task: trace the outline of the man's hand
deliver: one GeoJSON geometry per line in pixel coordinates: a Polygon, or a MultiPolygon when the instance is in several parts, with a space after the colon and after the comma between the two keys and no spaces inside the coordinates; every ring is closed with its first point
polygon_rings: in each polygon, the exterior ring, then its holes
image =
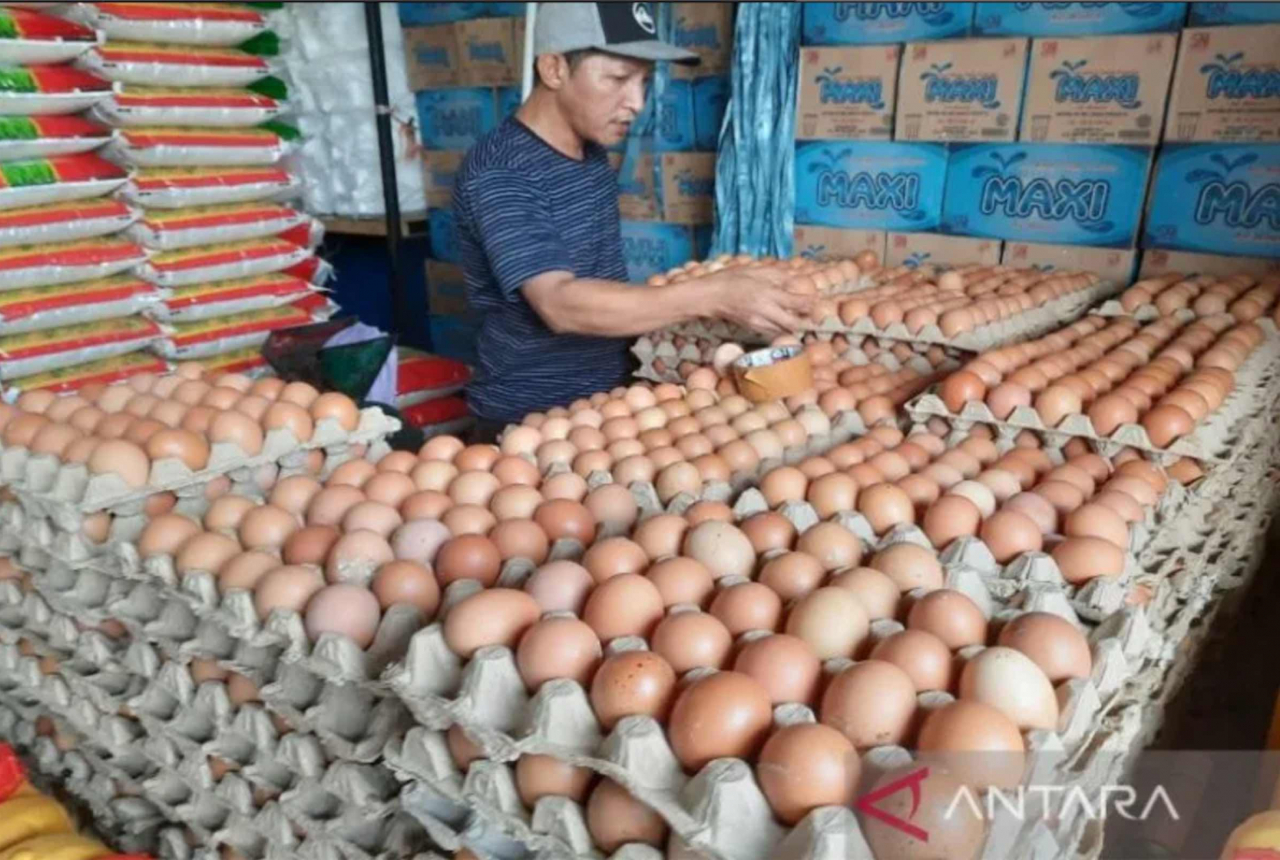
{"type": "Polygon", "coordinates": [[[703,287],[708,293],[710,311],[707,315],[727,320],[767,334],[785,334],[797,332],[803,325],[801,317],[812,310],[815,297],[788,292],[783,285],[787,276],[767,269],[759,270],[729,270],[716,274],[703,287]]]}

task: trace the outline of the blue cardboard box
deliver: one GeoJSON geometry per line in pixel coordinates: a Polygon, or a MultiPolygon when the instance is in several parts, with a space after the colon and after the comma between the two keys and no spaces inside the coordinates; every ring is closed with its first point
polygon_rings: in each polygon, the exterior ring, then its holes
{"type": "Polygon", "coordinates": [[[947,38],[968,35],[976,4],[971,2],[805,2],[803,6],[802,45],[846,45],[877,44],[947,38]]]}
{"type": "Polygon", "coordinates": [[[656,106],[657,112],[657,120],[654,131],[654,148],[658,151],[691,151],[695,148],[694,107],[693,82],[686,80],[668,80],[664,91],[656,106]]]}
{"type": "Polygon", "coordinates": [[[730,79],[726,74],[699,78],[694,81],[693,88],[695,147],[698,151],[717,151],[720,133],[730,94],[730,79]]]}
{"type": "Polygon", "coordinates": [[[694,258],[693,232],[688,226],[654,222],[622,221],[621,226],[624,259],[627,267],[629,280],[634,283],[642,283],[655,274],[663,273],[694,258]]]}
{"type": "Polygon", "coordinates": [[[1192,2],[1189,7],[1188,26],[1206,26],[1265,23],[1280,23],[1280,2],[1192,2]]]}
{"type": "Polygon", "coordinates": [[[461,264],[461,254],[456,232],[456,222],[453,210],[450,208],[428,209],[429,245],[431,258],[448,263],[461,264]]]}
{"type": "Polygon", "coordinates": [[[1186,15],[1187,3],[1175,2],[978,2],[974,18],[974,28],[977,33],[987,35],[1072,36],[1096,36],[1148,32],[1175,31],[1181,27],[1186,15]]]}
{"type": "Polygon", "coordinates": [[[1158,161],[1144,235],[1144,246],[1263,257],[1280,257],[1280,144],[1195,144],[1165,146],[1158,161]]]}
{"type": "Polygon", "coordinates": [[[941,224],[944,233],[1059,244],[1076,244],[1109,247],[1130,247],[1136,239],[1152,150],[1135,146],[1018,143],[957,145],[950,156],[941,224]]]}
{"type": "Polygon", "coordinates": [[[797,143],[795,159],[796,183],[795,223],[801,224],[867,230],[919,231],[935,229],[941,216],[948,157],[948,148],[942,144],[916,143],[807,141],[797,143]]]}
{"type": "Polygon", "coordinates": [[[470,148],[480,137],[497,126],[495,89],[490,88],[458,88],[441,90],[426,90],[416,94],[422,143],[428,149],[444,149],[465,150],[470,148]]]}
{"type": "Polygon", "coordinates": [[[409,26],[451,23],[479,18],[521,16],[525,15],[525,4],[516,2],[401,2],[397,4],[401,24],[409,26]]]}

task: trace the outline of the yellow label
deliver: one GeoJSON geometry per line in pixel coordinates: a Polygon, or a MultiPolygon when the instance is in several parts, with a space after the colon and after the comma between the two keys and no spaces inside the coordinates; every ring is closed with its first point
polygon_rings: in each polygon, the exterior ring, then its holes
{"type": "Polygon", "coordinates": [[[266,142],[276,142],[280,137],[270,129],[256,128],[200,128],[161,126],[136,126],[122,130],[126,137],[163,136],[173,138],[243,138],[248,137],[260,139],[266,142]]]}
{"type": "Polygon", "coordinates": [[[206,367],[206,372],[213,372],[225,367],[240,365],[248,362],[261,363],[266,361],[259,348],[252,347],[221,354],[197,362],[206,367]]]}
{"type": "Polygon", "coordinates": [[[189,323],[174,323],[174,339],[185,339],[251,324],[278,320],[295,319],[306,315],[298,309],[288,305],[279,307],[263,309],[232,314],[189,323]]]}
{"type": "Polygon", "coordinates": [[[157,328],[154,323],[140,316],[133,316],[67,326],[41,331],[0,337],[0,354],[8,352],[17,352],[39,346],[46,346],[65,342],[69,344],[87,338],[118,335],[145,334],[156,332],[157,328]]]}
{"type": "Polygon", "coordinates": [[[81,295],[119,288],[144,285],[148,283],[131,275],[123,274],[103,278],[66,284],[28,288],[8,291],[0,291],[0,311],[5,306],[46,300],[60,296],[81,295]]]}
{"type": "Polygon", "coordinates": [[[249,287],[282,284],[297,284],[301,290],[304,286],[298,279],[278,273],[241,278],[230,279],[184,287],[172,288],[170,301],[174,302],[239,291],[249,287]]]}
{"type": "Polygon", "coordinates": [[[17,245],[4,248],[0,248],[0,260],[29,256],[34,253],[63,253],[84,250],[111,249],[136,246],[128,240],[111,238],[91,238],[70,242],[17,245]]]}
{"type": "Polygon", "coordinates": [[[186,179],[191,178],[220,177],[228,178],[238,175],[255,175],[270,171],[286,176],[284,171],[277,168],[257,166],[259,167],[178,167],[142,168],[136,171],[135,175],[140,180],[186,179]]]}
{"type": "Polygon", "coordinates": [[[193,248],[181,249],[159,253],[151,258],[151,263],[158,268],[187,260],[211,257],[227,252],[251,251],[257,249],[282,249],[281,240],[271,239],[253,239],[243,241],[204,245],[193,248]]]}
{"type": "Polygon", "coordinates": [[[277,213],[281,215],[293,214],[296,210],[284,205],[267,201],[184,207],[167,210],[153,210],[147,213],[144,219],[146,223],[164,225],[174,222],[250,212],[277,213]]]}
{"type": "Polygon", "coordinates": [[[186,59],[201,58],[258,59],[240,50],[232,48],[223,48],[189,45],[178,45],[144,42],[113,41],[97,50],[108,58],[113,54],[124,53],[145,53],[168,56],[181,57],[186,59]]]}
{"type": "Polygon", "coordinates": [[[108,847],[96,841],[71,833],[62,833],[35,837],[12,846],[0,852],[0,860],[92,860],[112,853],[108,847]]]}
{"type": "Polygon", "coordinates": [[[72,382],[83,379],[90,379],[113,374],[128,375],[131,370],[141,371],[145,369],[157,370],[162,360],[153,354],[141,350],[29,376],[13,381],[12,386],[23,390],[33,390],[72,382]]]}

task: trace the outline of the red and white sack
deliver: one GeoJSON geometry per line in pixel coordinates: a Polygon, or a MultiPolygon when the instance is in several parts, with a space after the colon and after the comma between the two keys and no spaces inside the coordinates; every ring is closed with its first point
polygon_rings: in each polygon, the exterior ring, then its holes
{"type": "Polygon", "coordinates": [[[240,278],[171,289],[163,300],[152,307],[149,312],[153,318],[166,323],[187,323],[291,304],[319,291],[317,287],[303,279],[282,273],[272,273],[246,278],[240,278]]]}
{"type": "Polygon", "coordinates": [[[71,14],[76,20],[105,33],[109,40],[155,42],[179,45],[231,46],[240,44],[266,31],[267,23],[262,14],[244,4],[224,3],[119,2],[77,3],[71,14]]]}
{"type": "Polygon", "coordinates": [[[113,88],[110,82],[83,70],[70,66],[48,65],[0,66],[0,115],[9,116],[58,115],[80,112],[109,97],[113,88]]]}
{"type": "Polygon", "coordinates": [[[285,101],[247,89],[152,87],[121,85],[109,97],[94,105],[91,112],[93,117],[114,127],[164,126],[237,127],[242,128],[256,126],[277,118],[285,112],[285,101]]]}
{"type": "Polygon", "coordinates": [[[134,276],[123,274],[99,280],[0,292],[0,330],[7,335],[38,331],[130,316],[149,311],[161,303],[165,293],[153,285],[134,276]]]}
{"type": "Polygon", "coordinates": [[[146,260],[147,252],[140,246],[123,238],[101,237],[75,242],[13,247],[0,249],[0,291],[77,282],[103,278],[133,269],[146,260]]]}
{"type": "Polygon", "coordinates": [[[92,46],[102,41],[101,34],[90,28],[64,18],[29,9],[0,5],[0,65],[60,63],[71,61],[92,46]]]}
{"type": "Polygon", "coordinates": [[[268,167],[176,168],[143,168],[135,171],[123,185],[120,192],[123,198],[145,208],[175,209],[189,207],[287,198],[295,194],[301,183],[281,167],[268,167]]]}
{"type": "Polygon", "coordinates": [[[264,128],[232,129],[199,129],[175,127],[147,127],[116,130],[105,152],[117,162],[134,167],[204,167],[273,165],[288,152],[288,145],[279,134],[264,128]]]}
{"type": "Polygon", "coordinates": [[[267,201],[263,202],[169,210],[150,210],[128,229],[127,236],[153,250],[171,250],[201,245],[236,241],[277,235],[312,222],[311,216],[291,206],[267,201]]]}
{"type": "Polygon", "coordinates": [[[157,253],[138,267],[137,274],[149,281],[163,287],[176,287],[234,278],[241,278],[285,270],[301,262],[312,254],[309,249],[280,238],[265,238],[169,251],[157,253]]]}
{"type": "Polygon", "coordinates": [[[80,68],[113,82],[148,86],[171,87],[244,87],[270,75],[272,69],[263,57],[232,48],[173,45],[124,41],[95,46],[79,56],[75,62],[80,68]]]}
{"type": "Polygon", "coordinates": [[[0,117],[0,162],[35,159],[89,152],[111,140],[111,129],[77,115],[50,115],[26,117],[0,117]]]}
{"type": "Polygon", "coordinates": [[[66,202],[11,209],[0,209],[0,248],[56,242],[67,242],[117,233],[129,227],[140,215],[139,211],[123,202],[109,198],[99,198],[91,200],[66,202]]]}
{"type": "Polygon", "coordinates": [[[166,326],[164,336],[155,345],[156,352],[167,359],[180,361],[199,359],[245,349],[260,347],[274,331],[313,323],[317,318],[306,308],[294,305],[285,306],[219,317],[188,324],[175,324],[166,326]]]}
{"type": "Polygon", "coordinates": [[[0,210],[35,206],[45,204],[101,197],[122,186],[128,178],[128,174],[123,168],[92,153],[80,154],[19,161],[0,164],[0,210]]]}
{"type": "Polygon", "coordinates": [[[397,348],[398,359],[396,407],[401,410],[432,400],[447,397],[460,391],[469,381],[471,374],[469,368],[461,362],[401,346],[397,348]]]}
{"type": "Polygon", "coordinates": [[[0,337],[0,380],[7,380],[43,373],[155,346],[161,338],[161,329],[155,322],[140,316],[132,316],[15,335],[0,337]]]}
{"type": "Polygon", "coordinates": [[[4,382],[3,401],[12,403],[23,393],[34,390],[46,390],[61,394],[74,392],[92,384],[108,385],[146,373],[164,374],[171,368],[163,359],[146,350],[139,350],[92,361],[75,364],[44,373],[27,376],[4,382]]]}

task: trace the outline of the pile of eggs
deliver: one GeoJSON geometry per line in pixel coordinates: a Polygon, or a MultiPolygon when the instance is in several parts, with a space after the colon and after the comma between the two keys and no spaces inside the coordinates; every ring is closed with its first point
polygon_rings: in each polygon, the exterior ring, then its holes
{"type": "Polygon", "coordinates": [[[1280,317],[1280,308],[1275,305],[1280,289],[1280,276],[1273,275],[1260,280],[1247,274],[1238,274],[1225,277],[1202,275],[1184,278],[1177,273],[1139,280],[1123,292],[1119,300],[1122,308],[1130,314],[1152,305],[1160,315],[1172,315],[1187,308],[1199,317],[1227,313],[1242,323],[1252,322],[1274,309],[1273,318],[1280,317]]]}
{"type": "Polygon", "coordinates": [[[356,430],[360,412],[349,397],[336,393],[321,393],[308,384],[267,378],[255,382],[239,374],[226,374],[206,382],[198,365],[181,365],[173,375],[141,374],[123,383],[87,386],[78,393],[62,397],[42,389],[23,394],[13,406],[0,404],[0,438],[6,448],[25,448],[33,455],[46,455],[66,464],[84,464],[91,475],[114,474],[130,488],[141,490],[148,486],[153,462],[178,460],[194,473],[207,468],[212,444],[232,444],[248,459],[261,453],[267,433],[285,427],[303,444],[312,439],[316,423],[332,418],[347,432],[356,430]]]}
{"type": "Polygon", "coordinates": [[[1096,434],[1107,437],[1122,425],[1140,423],[1154,447],[1164,448],[1193,431],[1198,423],[1221,405],[1235,387],[1235,372],[1263,341],[1265,334],[1255,323],[1237,323],[1230,315],[1216,315],[1185,323],[1168,316],[1143,324],[1131,318],[1089,316],[1041,338],[983,353],[944,380],[939,393],[948,410],[958,414],[968,402],[984,401],[996,419],[1004,420],[1018,406],[1033,406],[1044,426],[1054,428],[1070,415],[1086,414],[1096,434]]]}
{"type": "Polygon", "coordinates": [[[786,276],[786,287],[789,291],[804,295],[852,290],[858,287],[862,275],[874,272],[879,268],[879,258],[873,251],[863,251],[851,259],[835,261],[821,261],[801,256],[785,260],[768,257],[755,258],[748,255],[723,255],[708,261],[691,261],[649,278],[646,285],[657,287],[683,283],[723,271],[769,269],[786,276]]]}

